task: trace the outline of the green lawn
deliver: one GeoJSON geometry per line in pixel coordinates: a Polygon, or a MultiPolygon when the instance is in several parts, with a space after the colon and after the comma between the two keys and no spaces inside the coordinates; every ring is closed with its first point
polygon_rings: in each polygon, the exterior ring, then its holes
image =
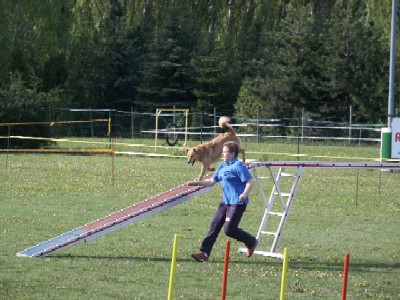
{"type": "MultiPolygon", "coordinates": [[[[82,243],[63,250],[47,258],[23,258],[15,256],[18,252],[174,187],[196,178],[200,169],[199,165],[189,166],[184,158],[185,154],[182,147],[158,148],[156,153],[168,153],[178,157],[157,157],[115,156],[114,185],[112,185],[112,157],[104,155],[86,156],[16,154],[0,155],[1,172],[0,183],[1,204],[0,221],[0,299],[167,299],[174,233],[180,235],[174,293],[174,299],[220,299],[226,236],[221,233],[209,262],[201,264],[190,259],[190,252],[197,251],[220,197],[220,189],[217,185],[211,192],[122,229],[90,243],[82,243]]],[[[348,288],[348,299],[400,299],[400,236],[400,173],[362,170],[305,169],[280,245],[289,249],[286,299],[340,299],[341,291],[344,255],[350,252],[350,266],[348,288]]],[[[255,256],[249,259],[235,251],[242,245],[232,239],[227,295],[227,299],[279,299],[282,261],[277,259],[255,256]]],[[[304,160],[357,161],[379,159],[379,147],[301,146],[301,152],[304,160]]],[[[257,144],[245,143],[249,159],[282,160],[297,160],[297,144],[257,144]]],[[[256,187],[251,194],[251,202],[241,224],[244,229],[256,234],[265,208],[256,187]]],[[[134,147],[134,152],[154,152],[154,147],[134,147]]],[[[125,151],[132,146],[117,146],[117,151],[125,151]]]]}

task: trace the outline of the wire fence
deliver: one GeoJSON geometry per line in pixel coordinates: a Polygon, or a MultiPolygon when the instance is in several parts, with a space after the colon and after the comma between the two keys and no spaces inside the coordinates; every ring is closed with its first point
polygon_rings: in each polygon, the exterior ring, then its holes
{"type": "MultiPolygon", "coordinates": [[[[219,115],[216,110],[212,113],[198,112],[189,113],[187,119],[182,111],[169,111],[158,114],[158,123],[156,112],[140,113],[132,111],[122,111],[110,109],[83,109],[58,108],[50,110],[48,117],[48,122],[43,122],[32,123],[28,126],[22,126],[28,124],[23,122],[12,125],[6,123],[0,124],[0,141],[2,148],[6,147],[6,138],[12,136],[24,136],[60,138],[70,137],[99,138],[153,139],[157,138],[168,145],[182,144],[186,140],[203,142],[211,139],[222,131],[218,126],[219,115]]],[[[381,140],[381,129],[386,126],[382,124],[350,124],[304,118],[266,119],[259,119],[229,116],[238,136],[245,142],[262,142],[286,141],[291,142],[318,144],[365,145],[378,145],[381,140]]]]}

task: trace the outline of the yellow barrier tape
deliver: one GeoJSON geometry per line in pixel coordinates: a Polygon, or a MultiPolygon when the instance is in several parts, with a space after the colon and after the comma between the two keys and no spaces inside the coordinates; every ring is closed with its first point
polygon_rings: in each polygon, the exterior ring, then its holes
{"type": "Polygon", "coordinates": [[[134,156],[149,157],[162,157],[179,158],[186,158],[186,156],[181,156],[166,154],[153,153],[137,152],[129,152],[117,151],[114,153],[118,154],[130,156],[134,156]]]}
{"type": "MultiPolygon", "coordinates": [[[[380,162],[381,158],[359,157],[340,156],[318,155],[300,154],[280,152],[270,152],[250,151],[246,151],[247,154],[253,154],[272,155],[294,157],[305,157],[327,159],[345,159],[365,161],[375,161],[380,162]]],[[[62,138],[50,138],[38,137],[16,136],[10,136],[10,138],[20,139],[28,139],[49,141],[56,142],[66,142],[88,144],[103,144],[108,145],[111,143],[108,141],[101,142],[97,141],[89,141],[73,140],[62,138]]],[[[187,156],[180,156],[165,154],[148,153],[140,152],[119,152],[117,153],[128,155],[144,156],[155,157],[171,157],[182,158],[187,156]]],[[[153,146],[142,144],[120,143],[114,143],[117,145],[129,147],[161,148],[162,149],[171,149],[171,146],[153,146]]],[[[384,161],[391,162],[396,162],[400,159],[384,159],[384,161]]],[[[184,152],[187,147],[182,147],[178,150],[184,152]]],[[[0,138],[9,138],[5,136],[0,136],[0,138]]],[[[99,119],[105,121],[110,119],[99,119]]]]}
{"type": "MultiPolygon", "coordinates": [[[[111,118],[107,118],[109,119],[96,119],[88,120],[72,121],[68,121],[46,122],[30,122],[8,123],[0,123],[0,127],[24,125],[47,125],[52,126],[60,124],[73,124],[82,123],[103,122],[108,122],[108,129],[107,136],[110,136],[111,130],[111,118]]],[[[32,137],[14,136],[10,136],[8,137],[0,137],[1,138],[13,138],[26,139],[30,139],[43,140],[60,142],[63,141],[67,141],[74,142],[66,139],[53,139],[37,137],[32,137]]]]}
{"type": "MultiPolygon", "coordinates": [[[[113,151],[110,149],[7,149],[0,149],[0,152],[26,152],[59,153],[110,153],[113,151]]],[[[181,158],[187,158],[187,155],[177,155],[154,153],[139,152],[121,151],[115,151],[115,154],[129,156],[152,157],[158,157],[181,158]]],[[[311,158],[336,158],[341,159],[345,158],[350,159],[360,159],[378,162],[382,160],[378,158],[370,158],[348,157],[318,156],[303,154],[300,156],[307,156],[311,158]]],[[[273,153],[278,155],[297,156],[297,154],[283,153],[273,153]]],[[[399,159],[385,159],[384,162],[399,162],[399,159]]],[[[251,159],[246,159],[246,162],[254,162],[259,160],[251,159]]],[[[140,144],[137,146],[145,146],[140,144]]],[[[262,153],[261,151],[256,153],[262,153]]]]}
{"type": "Polygon", "coordinates": [[[0,127],[3,126],[8,126],[27,125],[48,125],[52,126],[60,124],[64,124],[81,123],[100,122],[110,122],[109,119],[93,119],[93,120],[73,121],[67,121],[47,122],[30,122],[10,123],[0,123],[0,127]]]}
{"type": "MultiPolygon", "coordinates": [[[[74,143],[93,144],[110,144],[110,142],[108,141],[101,142],[95,141],[87,141],[73,140],[62,138],[50,138],[38,137],[18,136],[10,136],[10,138],[19,139],[26,139],[39,140],[55,142],[69,142],[74,143]]],[[[116,145],[121,145],[131,147],[143,147],[147,145],[143,144],[120,143],[116,143],[116,145]]],[[[0,136],[0,138],[6,139],[9,137],[4,136],[0,136]]]]}

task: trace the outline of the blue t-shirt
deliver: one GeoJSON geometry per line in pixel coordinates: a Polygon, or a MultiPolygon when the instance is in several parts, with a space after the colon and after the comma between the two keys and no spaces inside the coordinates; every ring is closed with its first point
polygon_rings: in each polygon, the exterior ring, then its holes
{"type": "Polygon", "coordinates": [[[240,161],[235,157],[229,162],[224,162],[220,164],[213,176],[213,179],[218,182],[221,182],[223,193],[222,203],[227,204],[247,204],[249,201],[248,196],[245,201],[241,202],[239,199],[240,194],[242,194],[246,186],[246,182],[252,178],[252,177],[245,164],[240,161]]]}

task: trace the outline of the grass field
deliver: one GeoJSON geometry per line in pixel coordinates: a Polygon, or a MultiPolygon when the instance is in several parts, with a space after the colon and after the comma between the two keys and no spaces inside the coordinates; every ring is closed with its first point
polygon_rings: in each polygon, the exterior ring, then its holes
{"type": "MultiPolygon", "coordinates": [[[[180,147],[158,149],[157,153],[169,153],[177,157],[156,157],[119,156],[115,158],[114,186],[111,179],[111,157],[106,155],[85,156],[52,154],[12,154],[0,156],[1,171],[0,188],[1,199],[0,228],[0,299],[167,299],[174,233],[180,236],[178,251],[174,295],[174,299],[220,299],[226,237],[222,232],[208,263],[196,263],[190,257],[190,253],[197,250],[220,198],[220,189],[217,185],[211,192],[89,243],[82,243],[66,249],[46,258],[20,258],[16,253],[27,248],[191,180],[198,175],[200,165],[192,167],[187,164],[180,147]]],[[[306,169],[304,173],[280,245],[289,249],[286,299],[340,299],[344,254],[350,253],[348,299],[400,299],[400,197],[400,172],[306,169]]],[[[249,259],[235,251],[243,245],[231,239],[231,252],[227,294],[227,299],[279,299],[282,261],[276,259],[256,256],[249,259]]],[[[379,159],[379,148],[370,147],[310,146],[301,147],[302,159],[311,160],[355,161],[379,159]]],[[[278,160],[296,160],[296,144],[257,144],[247,143],[246,147],[249,159],[278,160]]],[[[251,203],[240,225],[256,235],[265,208],[256,187],[251,194],[251,203]]],[[[153,148],[139,147],[133,151],[154,152],[153,148]]],[[[117,145],[117,150],[128,151],[129,146],[117,145]]]]}

